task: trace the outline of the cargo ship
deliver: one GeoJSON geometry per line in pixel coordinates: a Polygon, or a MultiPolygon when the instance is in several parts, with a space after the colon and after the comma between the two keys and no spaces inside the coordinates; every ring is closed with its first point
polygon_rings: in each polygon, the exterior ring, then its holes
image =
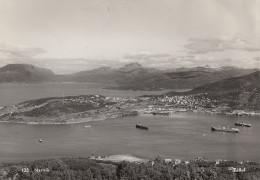
{"type": "Polygon", "coordinates": [[[211,127],[211,131],[218,131],[225,132],[238,133],[239,131],[239,129],[235,128],[231,128],[227,127],[229,128],[224,127],[220,128],[221,127],[211,127]]]}
{"type": "Polygon", "coordinates": [[[236,122],[235,125],[238,126],[247,127],[251,127],[251,124],[249,124],[242,122],[236,122]]]}
{"type": "Polygon", "coordinates": [[[137,124],[136,127],[137,128],[141,129],[148,130],[148,127],[145,126],[141,124],[137,124]]]}

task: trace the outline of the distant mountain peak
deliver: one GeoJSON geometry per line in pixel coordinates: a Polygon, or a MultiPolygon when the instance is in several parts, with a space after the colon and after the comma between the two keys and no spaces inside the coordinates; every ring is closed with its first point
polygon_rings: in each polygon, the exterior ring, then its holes
{"type": "Polygon", "coordinates": [[[9,64],[1,68],[0,69],[1,72],[12,71],[19,72],[38,71],[44,73],[48,73],[52,74],[54,73],[50,70],[45,68],[40,68],[36,66],[29,64],[9,64]]]}
{"type": "Polygon", "coordinates": [[[40,82],[49,81],[53,78],[54,74],[51,70],[45,68],[41,68],[34,66],[30,64],[9,64],[5,66],[0,68],[0,82],[40,82]]]}
{"type": "Polygon", "coordinates": [[[141,68],[142,66],[142,65],[136,62],[132,63],[130,63],[123,66],[122,68],[141,68]]]}
{"type": "Polygon", "coordinates": [[[131,70],[142,68],[142,65],[136,62],[132,63],[130,63],[125,65],[117,70],[121,71],[133,71],[131,70]]]}
{"type": "Polygon", "coordinates": [[[132,63],[131,63],[124,65],[127,66],[136,66],[141,67],[141,64],[140,64],[136,62],[132,63]]]}
{"type": "Polygon", "coordinates": [[[19,68],[33,68],[34,66],[30,64],[8,64],[5,66],[1,68],[5,68],[14,69],[19,68]]]}

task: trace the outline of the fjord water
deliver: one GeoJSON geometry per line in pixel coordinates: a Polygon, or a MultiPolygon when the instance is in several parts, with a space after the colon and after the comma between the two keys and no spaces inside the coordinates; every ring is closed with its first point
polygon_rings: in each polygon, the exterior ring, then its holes
{"type": "Polygon", "coordinates": [[[114,90],[104,89],[104,87],[109,87],[114,85],[108,84],[106,85],[98,83],[55,83],[33,84],[17,84],[13,83],[1,84],[0,82],[0,107],[13,105],[21,102],[29,100],[42,98],[47,97],[55,97],[70,96],[83,95],[94,94],[98,94],[106,96],[119,97],[130,97],[139,96],[147,94],[160,94],[166,91],[138,91],[118,90],[114,90]]]}
{"type": "Polygon", "coordinates": [[[89,122],[80,124],[66,125],[36,125],[10,124],[0,123],[0,161],[15,161],[48,158],[52,158],[62,156],[80,156],[87,157],[93,155],[131,154],[143,158],[153,158],[158,155],[164,158],[176,158],[184,160],[202,156],[212,160],[216,159],[241,160],[246,160],[260,162],[260,121],[259,117],[241,117],[218,115],[187,113],[177,113],[169,117],[163,116],[143,115],[139,116],[104,120],[104,121],[89,122]],[[251,128],[239,127],[240,131],[238,134],[218,132],[211,132],[210,126],[214,126],[223,125],[233,127],[237,120],[253,124],[251,128]],[[137,123],[141,123],[149,127],[148,131],[134,128],[137,123]],[[39,139],[43,139],[43,143],[39,143],[39,139]]]}
{"type": "MultiPolygon", "coordinates": [[[[35,125],[13,124],[0,123],[0,161],[14,161],[57,157],[69,155],[76,156],[78,155],[86,157],[92,155],[130,154],[144,158],[153,158],[158,155],[167,158],[172,158],[189,159],[201,156],[211,159],[216,159],[247,160],[260,162],[260,117],[242,117],[218,115],[187,113],[179,113],[170,117],[145,115],[141,116],[112,119],[101,121],[70,125],[35,125]],[[211,132],[210,126],[216,126],[220,125],[233,127],[237,120],[253,124],[251,128],[239,127],[240,133],[236,134],[217,132],[211,132]],[[141,123],[149,127],[148,131],[134,128],[137,123],[141,123]],[[43,143],[39,143],[38,139],[43,139],[43,143]],[[91,127],[84,127],[87,125],[91,125],[91,127]]],[[[137,96],[145,94],[157,94],[163,92],[127,91],[108,90],[103,89],[104,85],[92,83],[50,83],[48,84],[0,84],[0,106],[12,105],[23,101],[45,97],[49,97],[90,94],[99,94],[109,96],[116,96],[120,97],[137,96]]]]}

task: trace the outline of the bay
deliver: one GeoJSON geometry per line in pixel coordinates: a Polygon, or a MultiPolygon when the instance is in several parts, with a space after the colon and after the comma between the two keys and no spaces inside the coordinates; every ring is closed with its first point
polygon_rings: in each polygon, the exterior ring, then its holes
{"type": "Polygon", "coordinates": [[[67,125],[35,125],[13,124],[0,123],[0,161],[11,161],[30,160],[46,158],[53,158],[63,156],[81,156],[85,157],[102,155],[129,154],[143,158],[153,158],[159,155],[164,158],[175,158],[183,160],[195,158],[201,156],[213,160],[218,159],[239,160],[246,160],[260,162],[260,133],[259,135],[260,122],[259,117],[255,117],[243,116],[244,117],[190,113],[177,113],[171,116],[160,116],[144,115],[133,117],[120,118],[79,124],[67,125]],[[240,131],[238,134],[218,132],[211,132],[210,127],[221,125],[233,127],[237,120],[253,124],[251,128],[239,127],[240,131]],[[137,123],[141,123],[149,127],[148,131],[134,128],[137,123]],[[43,143],[39,143],[39,139],[43,139],[43,143]]]}

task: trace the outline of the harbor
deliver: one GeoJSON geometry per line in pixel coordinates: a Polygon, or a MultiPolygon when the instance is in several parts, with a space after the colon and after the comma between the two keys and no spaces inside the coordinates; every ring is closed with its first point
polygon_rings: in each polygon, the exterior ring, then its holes
{"type": "Polygon", "coordinates": [[[260,146],[259,139],[259,133],[260,123],[258,118],[249,116],[239,117],[234,116],[214,115],[199,113],[190,113],[186,112],[173,114],[169,116],[155,116],[151,114],[145,114],[137,116],[130,116],[99,121],[95,121],[77,124],[61,125],[34,125],[1,123],[0,130],[1,134],[0,141],[0,162],[27,160],[43,158],[53,158],[57,156],[76,155],[87,157],[93,154],[103,156],[117,154],[130,154],[145,159],[151,159],[159,155],[166,159],[173,158],[184,160],[202,156],[212,160],[219,159],[256,161],[260,162],[259,156],[255,156],[259,151],[260,146]],[[226,127],[234,127],[234,123],[239,122],[248,122],[253,126],[250,128],[239,127],[239,133],[234,133],[212,132],[210,126],[217,127],[219,124],[226,127]],[[136,124],[141,124],[149,128],[149,131],[142,129],[136,128],[136,124]],[[13,152],[8,150],[13,148],[13,152]],[[43,142],[39,143],[40,138],[43,142]]]}

